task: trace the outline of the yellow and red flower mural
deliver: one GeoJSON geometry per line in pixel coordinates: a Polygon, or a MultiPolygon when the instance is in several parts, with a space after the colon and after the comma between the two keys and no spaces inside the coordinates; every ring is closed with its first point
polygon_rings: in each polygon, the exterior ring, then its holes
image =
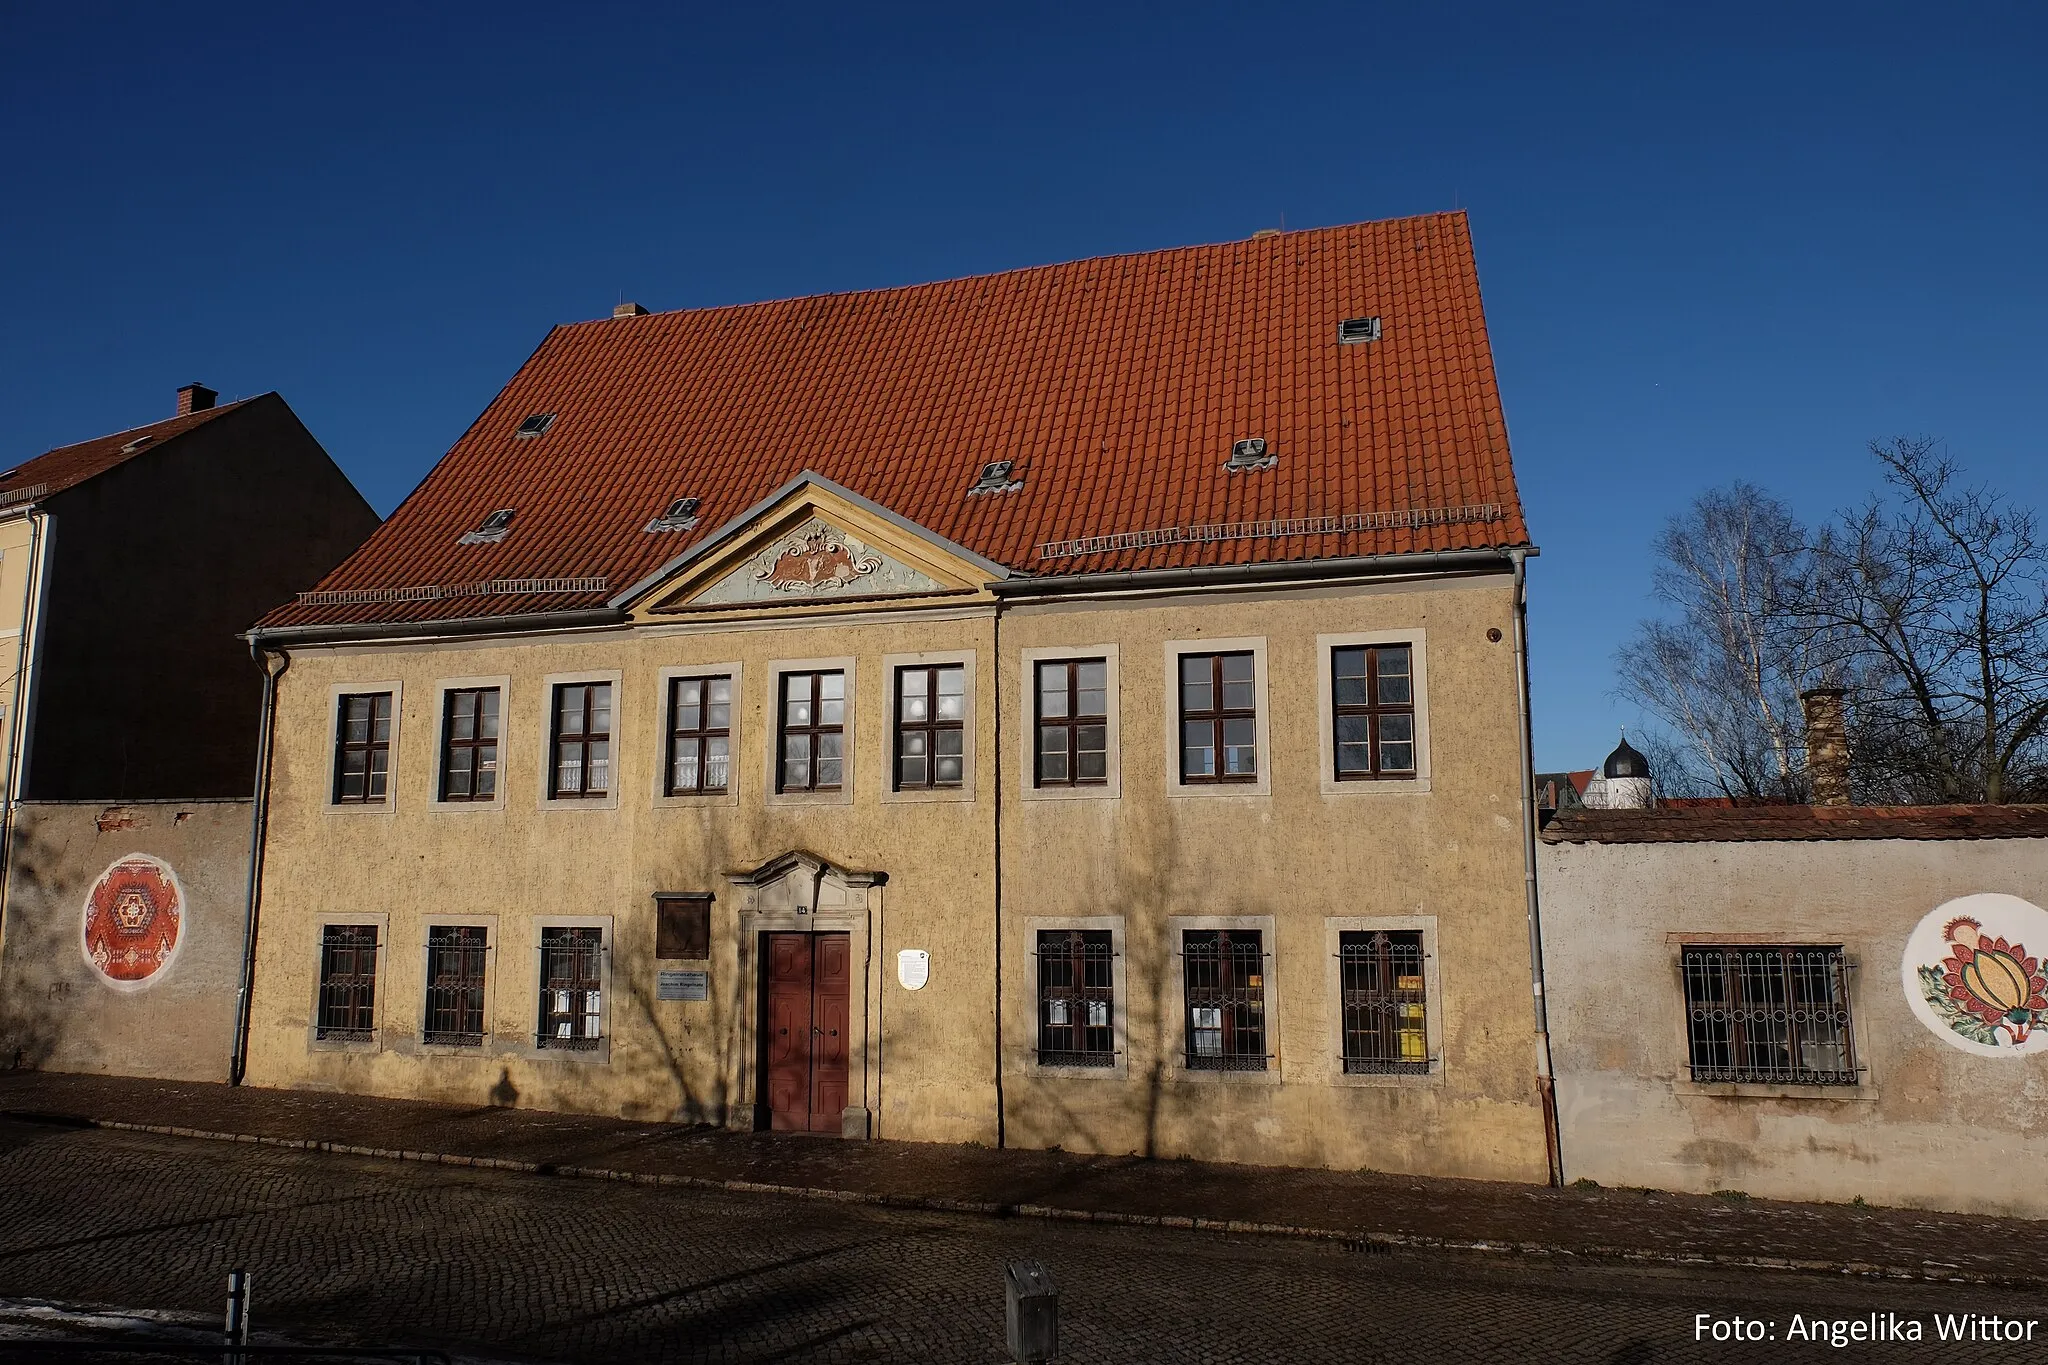
{"type": "Polygon", "coordinates": [[[183,936],[184,900],[175,872],[167,863],[145,854],[130,854],[108,867],[94,884],[85,901],[82,946],[85,957],[105,983],[119,990],[132,991],[150,985],[175,957],[183,936]]]}
{"type": "Polygon", "coordinates": [[[1904,965],[1907,991],[1916,1013],[1947,1042],[1987,1055],[2018,1055],[2048,1043],[2048,964],[2025,943],[2048,946],[2048,913],[2012,895],[1979,894],[1948,903],[1924,919],[1910,941],[1904,965]]]}

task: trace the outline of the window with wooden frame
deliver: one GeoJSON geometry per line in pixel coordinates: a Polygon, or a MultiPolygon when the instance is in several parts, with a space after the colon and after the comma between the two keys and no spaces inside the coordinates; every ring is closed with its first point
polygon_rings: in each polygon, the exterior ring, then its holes
{"type": "Polygon", "coordinates": [[[343,695],[337,699],[337,727],[332,801],[336,804],[380,804],[387,799],[392,731],[392,693],[385,692],[343,695]]]}
{"type": "Polygon", "coordinates": [[[1037,787],[1107,785],[1107,661],[1103,659],[1043,660],[1036,665],[1037,737],[1034,782],[1037,787]]]}
{"type": "Polygon", "coordinates": [[[1860,1082],[1853,1049],[1848,988],[1848,963],[1842,946],[1704,946],[1683,948],[1681,960],[1687,1016],[1691,1077],[1694,1082],[1853,1086],[1860,1082]]]}
{"type": "Polygon", "coordinates": [[[315,1035],[319,1040],[368,1041],[374,1033],[378,925],[327,925],[322,928],[319,987],[315,1035]]]}
{"type": "Polygon", "coordinates": [[[1112,936],[1109,930],[1042,930],[1036,935],[1039,970],[1039,1065],[1112,1067],[1115,1063],[1114,998],[1114,957],[1112,936]]]}
{"type": "Polygon", "coordinates": [[[895,745],[895,787],[896,791],[962,787],[964,777],[965,667],[956,664],[898,667],[895,745]]]}
{"type": "Polygon", "coordinates": [[[1331,650],[1333,731],[1337,780],[1405,779],[1416,777],[1415,710],[1411,647],[1405,643],[1392,645],[1339,647],[1331,650]]]}
{"type": "Polygon", "coordinates": [[[837,792],[844,783],[845,674],[841,671],[783,673],[779,681],[779,702],[777,792],[837,792]]]}
{"type": "Polygon", "coordinates": [[[656,957],[660,959],[705,960],[709,959],[710,913],[713,897],[707,893],[657,893],[655,897],[657,917],[656,957]]]}
{"type": "Polygon", "coordinates": [[[1256,685],[1254,655],[1245,651],[1219,654],[1184,654],[1178,659],[1181,727],[1181,780],[1184,784],[1258,781],[1256,685]]]}
{"type": "Polygon", "coordinates": [[[728,790],[730,762],[732,679],[729,675],[671,678],[668,703],[669,735],[664,793],[670,796],[724,793],[728,790]]]}
{"type": "Polygon", "coordinates": [[[443,732],[439,799],[445,802],[490,801],[496,798],[498,772],[500,693],[498,687],[450,689],[444,694],[443,732]]]}
{"type": "Polygon", "coordinates": [[[481,1047],[484,1037],[484,1003],[488,950],[488,930],[482,926],[429,926],[425,1025],[423,1033],[425,1043],[446,1046],[481,1047]]]}
{"type": "Polygon", "coordinates": [[[1184,930],[1182,940],[1186,1038],[1185,1065],[1190,1070],[1262,1071],[1268,1068],[1262,931],[1232,930],[1184,930]]]}
{"type": "Polygon", "coordinates": [[[603,798],[609,794],[611,770],[612,685],[607,682],[557,684],[554,690],[549,799],[603,798]]]}
{"type": "Polygon", "coordinates": [[[540,997],[536,1046],[547,1050],[592,1050],[600,1044],[602,1027],[603,934],[599,928],[542,927],[540,946],[540,997]]]}
{"type": "Polygon", "coordinates": [[[1419,931],[1342,932],[1339,937],[1341,1005],[1343,1013],[1343,1070],[1348,1074],[1426,1074],[1430,1068],[1427,1038],[1423,934],[1419,931]]]}

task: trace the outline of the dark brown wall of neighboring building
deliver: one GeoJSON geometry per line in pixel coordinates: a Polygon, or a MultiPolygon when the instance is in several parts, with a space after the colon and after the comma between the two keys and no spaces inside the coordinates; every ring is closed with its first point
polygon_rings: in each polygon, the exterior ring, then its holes
{"type": "Polygon", "coordinates": [[[47,501],[54,528],[22,796],[34,800],[109,800],[250,796],[262,676],[240,634],[264,613],[311,585],[360,544],[378,524],[377,516],[279,395],[267,394],[47,501]]]}

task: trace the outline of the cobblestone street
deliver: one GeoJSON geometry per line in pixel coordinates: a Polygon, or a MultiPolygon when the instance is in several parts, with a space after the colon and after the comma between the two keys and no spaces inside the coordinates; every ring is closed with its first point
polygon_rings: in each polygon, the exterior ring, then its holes
{"type": "Polygon", "coordinates": [[[1018,1255],[1042,1258],[1063,1288],[1063,1362],[1701,1361],[1846,1358],[1993,1362],[2042,1359],[2048,1348],[2048,1294],[1763,1272],[1657,1270],[1433,1254],[1362,1255],[1332,1244],[1187,1231],[1012,1220],[482,1171],[6,1121],[0,1134],[0,1297],[214,1316],[230,1267],[254,1271],[258,1326],[314,1341],[432,1345],[506,1359],[1002,1362],[1001,1266],[1018,1255]],[[1793,1314],[1858,1320],[1873,1312],[1926,1323],[1922,1342],[1846,1350],[1786,1340],[1793,1314]],[[1937,1341],[1931,1315],[1969,1313],[2039,1319],[2033,1346],[1937,1341]],[[1778,1340],[1744,1346],[1694,1341],[1695,1314],[1769,1320],[1778,1340]]]}

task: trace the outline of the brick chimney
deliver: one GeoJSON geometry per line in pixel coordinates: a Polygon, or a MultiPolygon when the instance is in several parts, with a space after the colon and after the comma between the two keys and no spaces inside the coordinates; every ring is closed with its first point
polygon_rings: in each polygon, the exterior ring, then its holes
{"type": "Polygon", "coordinates": [[[192,383],[180,387],[177,391],[176,415],[181,416],[214,408],[218,396],[217,392],[199,383],[192,383]]]}
{"type": "Polygon", "coordinates": [[[1807,766],[1813,805],[1845,806],[1850,804],[1849,760],[1844,711],[1844,689],[1836,687],[1817,687],[1801,692],[1806,724],[1807,766]]]}
{"type": "Polygon", "coordinates": [[[647,315],[649,310],[636,302],[623,302],[616,305],[612,314],[613,319],[620,319],[647,315]]]}

